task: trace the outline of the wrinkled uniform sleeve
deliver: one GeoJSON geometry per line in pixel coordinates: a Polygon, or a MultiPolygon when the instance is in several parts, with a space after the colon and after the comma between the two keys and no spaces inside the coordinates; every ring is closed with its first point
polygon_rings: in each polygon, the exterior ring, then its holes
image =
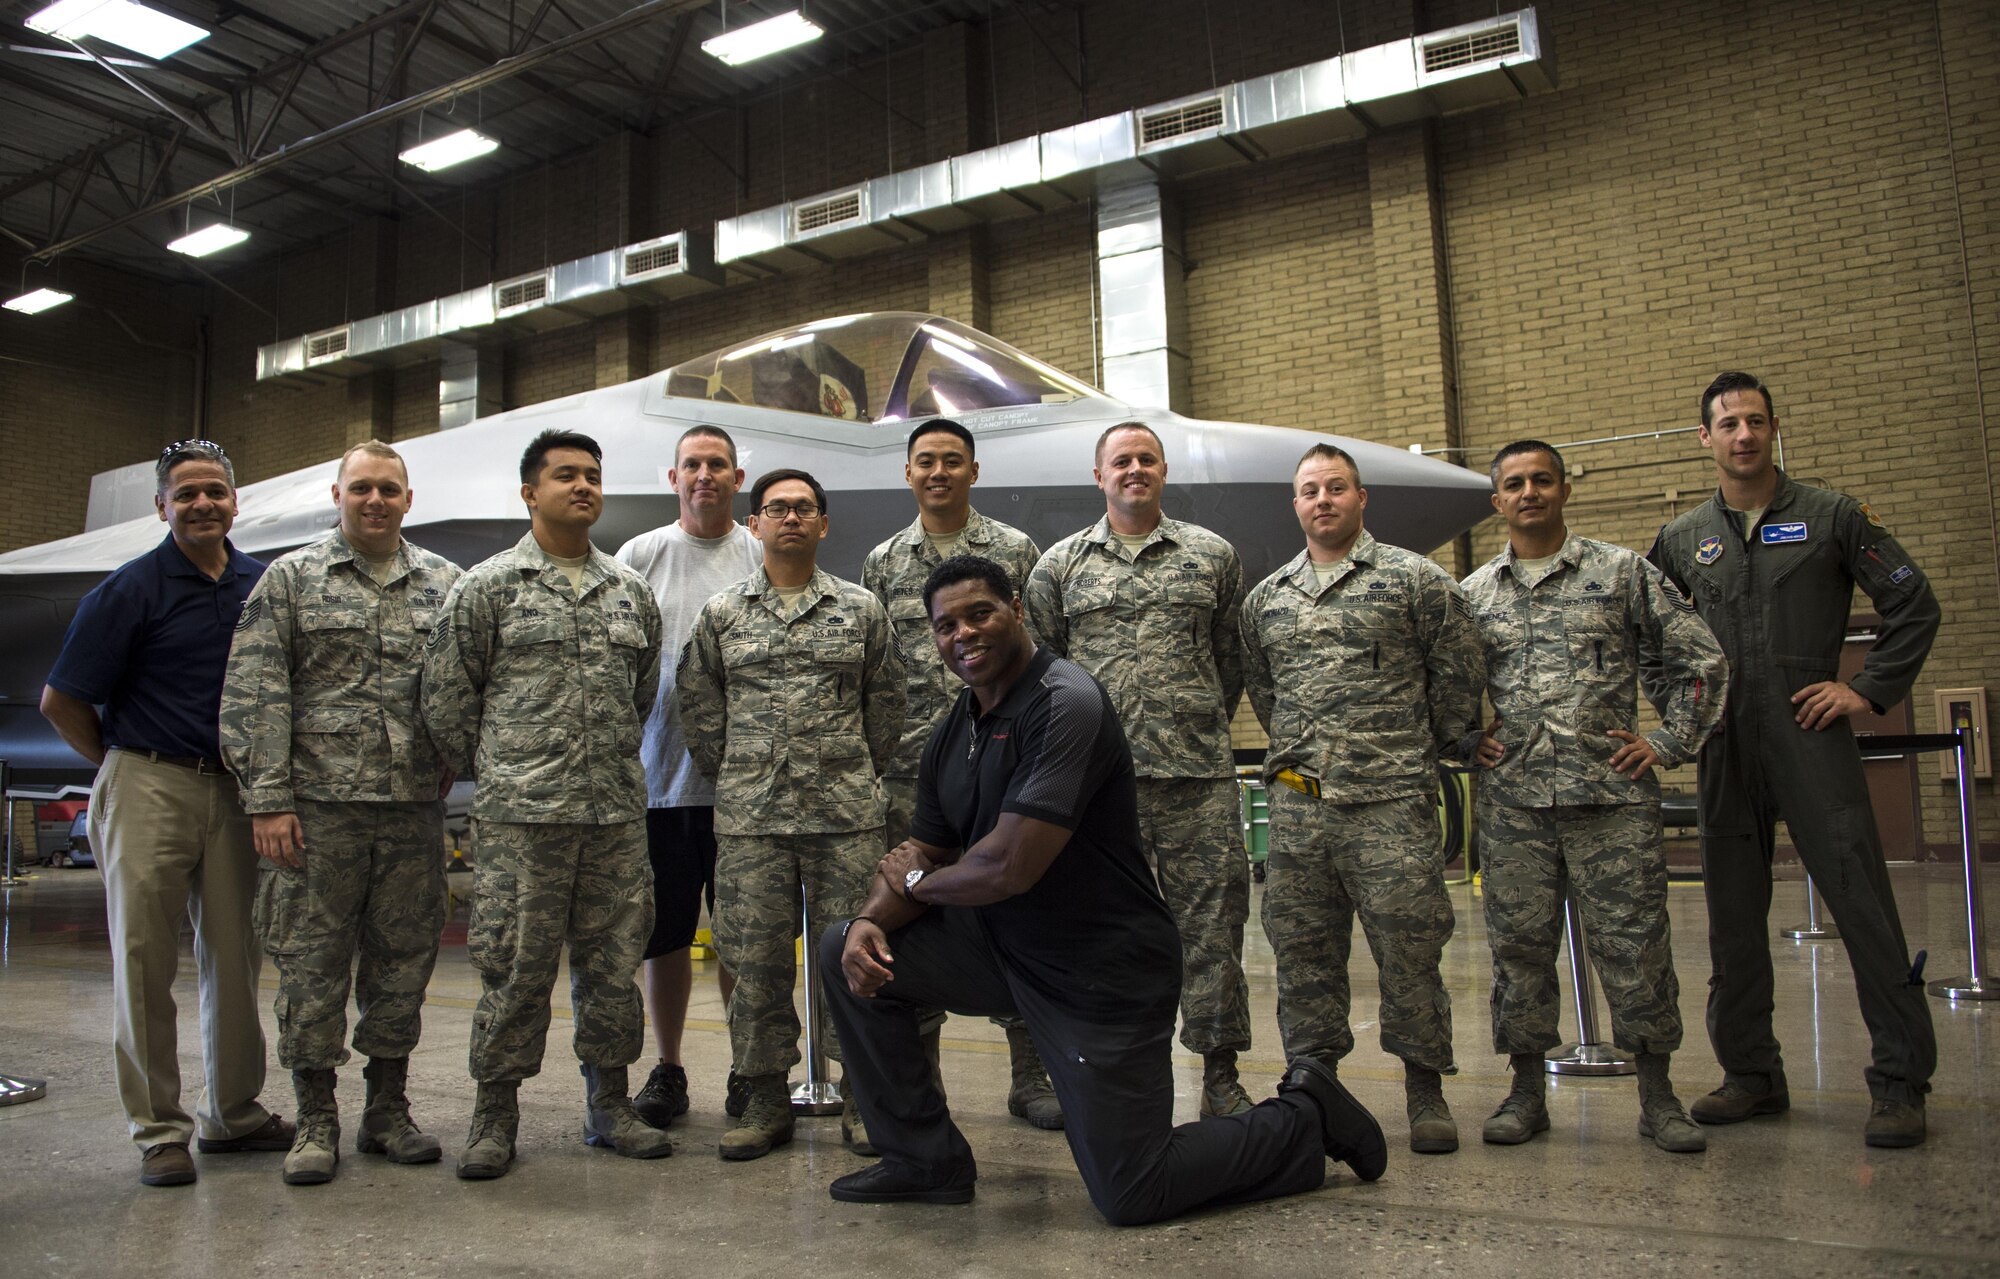
{"type": "Polygon", "coordinates": [[[290,566],[275,566],[263,575],[247,600],[234,633],[228,661],[219,717],[219,738],[224,763],[236,777],[245,811],[252,814],[289,812],[294,810],[291,771],[292,725],[292,648],[294,596],[290,566]]]}
{"type": "Polygon", "coordinates": [[[676,697],[687,748],[696,767],[712,784],[719,774],[724,754],[728,719],[726,693],[723,681],[723,666],[716,630],[718,607],[732,597],[724,593],[704,605],[690,637],[679,655],[676,673],[676,697]]]}
{"type": "Polygon", "coordinates": [[[1265,586],[1259,585],[1245,597],[1238,612],[1244,685],[1255,715],[1268,735],[1270,728],[1275,696],[1275,688],[1270,664],[1257,623],[1257,616],[1262,606],[1265,586]]]}
{"type": "Polygon", "coordinates": [[[652,713],[658,696],[662,669],[661,647],[664,627],[662,614],[648,584],[641,578],[635,585],[633,593],[643,600],[644,628],[647,640],[644,659],[638,671],[633,693],[633,701],[639,722],[643,724],[652,713]]]}
{"type": "Polygon", "coordinates": [[[1484,646],[1465,595],[1455,580],[1435,565],[1425,560],[1418,576],[1416,600],[1418,630],[1425,653],[1428,710],[1433,745],[1442,758],[1459,758],[1464,740],[1477,729],[1486,679],[1484,646]]]}
{"type": "Polygon", "coordinates": [[[1842,501],[1838,530],[1847,572],[1871,600],[1882,619],[1878,639],[1849,685],[1878,707],[1886,709],[1905,700],[1927,657],[1941,623],[1941,609],[1926,577],[1890,533],[1863,513],[1858,504],[1842,501]]]}
{"type": "Polygon", "coordinates": [[[1674,767],[1692,760],[1723,715],[1729,666],[1719,643],[1680,588],[1650,562],[1636,558],[1631,561],[1628,579],[1628,611],[1637,635],[1637,655],[1641,690],[1662,718],[1661,726],[1647,736],[1663,767],[1674,767]]]}
{"type": "Polygon", "coordinates": [[[873,761],[875,776],[881,776],[892,762],[901,736],[906,702],[905,670],[895,645],[886,609],[872,598],[867,601],[866,647],[862,684],[864,734],[873,761]]]}
{"type": "Polygon", "coordinates": [[[1226,714],[1233,715],[1245,688],[1244,641],[1241,615],[1245,594],[1241,561],[1234,549],[1225,543],[1226,558],[1221,566],[1217,584],[1220,607],[1212,620],[1211,645],[1226,714]]]}
{"type": "Polygon", "coordinates": [[[1069,656],[1066,619],[1062,607],[1062,583],[1067,543],[1060,543],[1040,557],[1029,574],[1024,592],[1024,610],[1032,621],[1033,633],[1040,644],[1065,657],[1069,656]]]}
{"type": "Polygon", "coordinates": [[[459,775],[469,774],[474,764],[495,632],[490,605],[475,576],[466,574],[453,585],[426,648],[420,701],[426,728],[445,763],[459,775]]]}

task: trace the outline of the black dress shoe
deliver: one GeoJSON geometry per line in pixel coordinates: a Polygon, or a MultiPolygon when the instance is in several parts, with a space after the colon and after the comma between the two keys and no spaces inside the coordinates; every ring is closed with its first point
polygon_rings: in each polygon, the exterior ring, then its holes
{"type": "Polygon", "coordinates": [[[834,1200],[853,1203],[921,1202],[941,1204],[965,1204],[973,1198],[974,1190],[972,1183],[940,1185],[921,1180],[916,1175],[885,1162],[879,1162],[865,1169],[836,1179],[829,1187],[829,1194],[834,1200]]]}
{"type": "Polygon", "coordinates": [[[1348,1165],[1361,1180],[1372,1182],[1379,1178],[1387,1168],[1387,1144],[1380,1125],[1371,1114],[1338,1080],[1334,1070],[1316,1059],[1301,1056],[1292,1061],[1277,1088],[1281,1096],[1298,1090],[1310,1097],[1320,1111],[1323,1141],[1327,1155],[1348,1165]]]}

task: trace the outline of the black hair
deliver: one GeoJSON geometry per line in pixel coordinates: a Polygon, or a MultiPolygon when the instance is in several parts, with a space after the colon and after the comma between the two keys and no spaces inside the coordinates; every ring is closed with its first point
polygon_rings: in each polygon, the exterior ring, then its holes
{"type": "Polygon", "coordinates": [[[934,433],[944,433],[955,437],[964,444],[968,459],[976,458],[976,447],[971,432],[957,421],[940,417],[922,423],[913,428],[906,441],[906,460],[913,456],[915,443],[924,435],[934,433]]]}
{"type": "Polygon", "coordinates": [[[765,492],[776,483],[795,480],[804,482],[811,488],[822,515],[826,514],[829,508],[825,492],[821,484],[809,473],[798,469],[782,468],[764,473],[753,484],[750,496],[751,511],[757,514],[761,509],[765,492]]]}
{"type": "Polygon", "coordinates": [[[520,470],[521,482],[525,485],[536,485],[544,468],[547,454],[556,449],[573,449],[585,452],[601,465],[603,452],[597,442],[590,437],[577,432],[557,429],[548,429],[535,436],[522,455],[520,470]]]}
{"type": "Polygon", "coordinates": [[[1507,444],[1495,454],[1489,468],[1489,477],[1494,486],[1498,488],[1500,473],[1503,462],[1512,457],[1536,453],[1545,453],[1553,459],[1557,482],[1567,482],[1566,467],[1562,456],[1556,448],[1540,440],[1524,439],[1507,444]]]}
{"type": "Polygon", "coordinates": [[[945,587],[968,581],[977,581],[984,584],[1001,602],[1011,604],[1018,594],[1006,571],[999,563],[984,557],[968,555],[955,555],[945,560],[932,570],[924,582],[922,593],[926,614],[929,615],[933,596],[945,587]]]}

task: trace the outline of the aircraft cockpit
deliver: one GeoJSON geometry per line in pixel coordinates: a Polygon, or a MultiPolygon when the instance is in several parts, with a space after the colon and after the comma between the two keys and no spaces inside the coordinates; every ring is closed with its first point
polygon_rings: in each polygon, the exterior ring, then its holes
{"type": "Polygon", "coordinates": [[[666,396],[782,410],[860,423],[889,424],[942,415],[949,416],[993,408],[1067,404],[1104,397],[1097,390],[1018,350],[949,318],[910,312],[880,312],[829,318],[763,335],[748,343],[710,353],[670,368],[665,383],[666,396]]]}

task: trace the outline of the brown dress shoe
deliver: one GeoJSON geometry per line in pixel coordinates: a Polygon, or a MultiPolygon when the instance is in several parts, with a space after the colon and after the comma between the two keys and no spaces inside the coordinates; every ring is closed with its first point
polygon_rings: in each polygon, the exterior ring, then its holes
{"type": "Polygon", "coordinates": [[[140,1177],[141,1184],[151,1186],[170,1186],[192,1184],[196,1179],[196,1172],[186,1142],[168,1142],[153,1145],[143,1150],[140,1177]]]}
{"type": "Polygon", "coordinates": [[[295,1126],[277,1114],[271,1114],[264,1124],[252,1132],[237,1137],[221,1139],[197,1138],[197,1149],[205,1155],[250,1152],[290,1152],[297,1136],[295,1126]]]}

